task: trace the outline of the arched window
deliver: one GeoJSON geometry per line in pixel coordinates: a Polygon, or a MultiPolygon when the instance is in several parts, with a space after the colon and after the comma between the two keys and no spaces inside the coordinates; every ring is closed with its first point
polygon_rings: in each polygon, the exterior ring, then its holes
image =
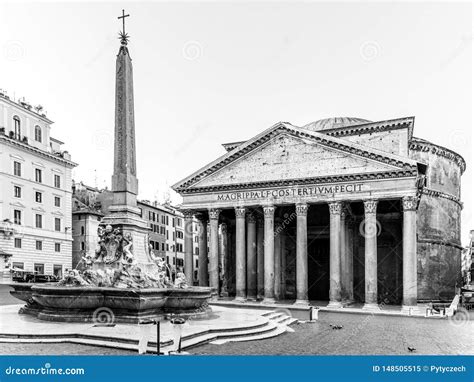
{"type": "Polygon", "coordinates": [[[36,127],[35,125],[35,140],[38,142],[42,142],[42,132],[41,127],[37,125],[36,127]]]}
{"type": "Polygon", "coordinates": [[[20,139],[21,133],[21,124],[20,119],[18,116],[14,116],[13,118],[14,124],[14,136],[16,139],[20,139]]]}

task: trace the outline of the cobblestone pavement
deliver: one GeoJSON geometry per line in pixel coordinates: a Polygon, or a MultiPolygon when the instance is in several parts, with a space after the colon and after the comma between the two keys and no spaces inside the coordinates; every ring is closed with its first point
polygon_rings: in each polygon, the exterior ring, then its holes
{"type": "Polygon", "coordinates": [[[474,354],[474,345],[472,341],[474,337],[474,321],[465,321],[456,325],[447,320],[430,319],[387,316],[370,316],[357,314],[327,313],[320,313],[320,320],[313,323],[304,323],[291,326],[296,332],[286,333],[278,337],[260,341],[227,343],[222,345],[215,345],[209,344],[190,350],[194,354],[289,354],[293,355],[304,354],[393,354],[474,354]],[[343,325],[342,329],[337,330],[330,328],[330,325],[343,325]],[[412,353],[408,351],[408,346],[417,349],[412,353]]]}
{"type": "MultiPolygon", "coordinates": [[[[474,354],[474,346],[472,340],[474,336],[474,321],[464,321],[456,325],[448,320],[413,318],[334,313],[320,313],[320,319],[312,323],[303,323],[291,326],[296,332],[286,333],[277,337],[265,340],[217,345],[208,344],[188,350],[193,354],[251,355],[266,354],[270,355],[281,354],[297,355],[302,354],[474,354]],[[330,325],[341,325],[343,329],[333,330],[330,325]],[[408,352],[408,346],[417,349],[412,353],[408,352]]],[[[64,354],[115,355],[134,355],[138,352],[109,348],[72,344],[20,344],[0,343],[0,354],[45,354],[60,355],[64,354]]]]}

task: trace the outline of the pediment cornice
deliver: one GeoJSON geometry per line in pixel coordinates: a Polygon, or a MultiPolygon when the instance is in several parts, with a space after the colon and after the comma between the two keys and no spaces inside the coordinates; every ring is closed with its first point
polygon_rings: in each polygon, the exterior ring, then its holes
{"type": "MultiPolygon", "coordinates": [[[[279,135],[286,134],[315,143],[331,149],[342,151],[349,154],[395,167],[395,172],[407,172],[411,174],[418,171],[416,161],[409,158],[403,157],[378,150],[318,132],[314,132],[293,126],[291,124],[280,122],[253,138],[232,150],[181,181],[172,186],[174,190],[183,193],[193,185],[252,151],[268,142],[279,135]]],[[[356,175],[349,175],[349,177],[354,176],[364,176],[364,174],[356,175]]]]}

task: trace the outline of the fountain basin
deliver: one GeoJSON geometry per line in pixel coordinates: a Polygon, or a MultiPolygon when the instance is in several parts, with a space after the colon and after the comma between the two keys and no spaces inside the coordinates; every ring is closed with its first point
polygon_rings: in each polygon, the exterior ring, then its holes
{"type": "Polygon", "coordinates": [[[211,288],[199,287],[191,287],[183,289],[173,288],[121,288],[86,286],[67,286],[52,284],[44,284],[40,285],[19,283],[9,285],[15,289],[9,293],[15,297],[27,303],[20,311],[20,313],[29,314],[43,320],[52,321],[109,323],[113,322],[136,323],[148,319],[160,319],[169,314],[206,315],[210,310],[208,303],[211,297],[211,288]]]}

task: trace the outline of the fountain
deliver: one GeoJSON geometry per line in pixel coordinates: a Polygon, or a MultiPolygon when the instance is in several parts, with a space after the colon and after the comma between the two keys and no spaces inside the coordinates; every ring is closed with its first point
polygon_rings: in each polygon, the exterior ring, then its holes
{"type": "Polygon", "coordinates": [[[174,283],[167,276],[167,266],[163,259],[155,257],[149,247],[149,229],[146,221],[142,219],[137,205],[138,181],[136,174],[135,138],[132,63],[127,45],[129,39],[124,26],[120,36],[121,44],[116,61],[115,137],[114,142],[114,170],[112,178],[113,202],[109,209],[109,214],[104,217],[98,232],[99,242],[94,256],[84,256],[85,271],[72,270],[57,284],[12,284],[13,290],[10,294],[27,303],[19,312],[32,315],[42,320],[57,321],[80,322],[96,321],[105,314],[108,321],[135,323],[143,320],[156,319],[168,314],[196,314],[205,315],[209,311],[208,302],[211,297],[211,288],[189,286],[184,275],[178,273],[174,283]]]}

